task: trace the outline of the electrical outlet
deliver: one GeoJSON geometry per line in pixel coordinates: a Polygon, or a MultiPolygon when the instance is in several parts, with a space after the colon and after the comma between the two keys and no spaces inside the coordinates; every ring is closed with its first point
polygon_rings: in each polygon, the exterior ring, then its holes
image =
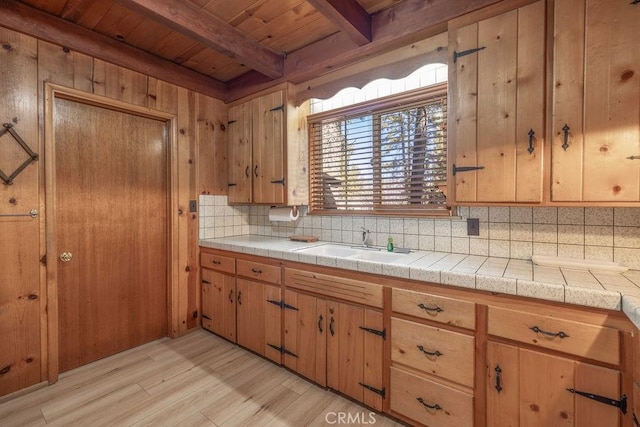
{"type": "Polygon", "coordinates": [[[480,232],[479,219],[477,218],[468,218],[467,221],[467,235],[470,236],[479,236],[480,232]]]}
{"type": "Polygon", "coordinates": [[[195,200],[190,200],[189,203],[189,211],[190,213],[194,213],[197,212],[197,201],[195,200]]]}

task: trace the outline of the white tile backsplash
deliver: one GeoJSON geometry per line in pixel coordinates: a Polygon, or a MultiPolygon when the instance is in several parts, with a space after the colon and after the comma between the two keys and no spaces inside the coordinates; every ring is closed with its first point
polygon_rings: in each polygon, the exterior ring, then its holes
{"type": "Polygon", "coordinates": [[[359,216],[329,216],[309,215],[303,206],[299,220],[289,223],[274,223],[268,220],[269,206],[227,206],[227,196],[200,196],[200,238],[204,239],[246,234],[285,237],[295,234],[314,235],[324,240],[350,244],[360,244],[362,240],[361,227],[369,228],[371,242],[380,246],[386,246],[388,237],[393,237],[395,247],[407,247],[411,249],[522,259],[528,259],[533,255],[547,255],[620,262],[634,269],[640,269],[640,208],[598,208],[462,207],[458,212],[463,218],[442,219],[359,216]],[[466,236],[466,216],[480,219],[480,236],[466,236]]]}

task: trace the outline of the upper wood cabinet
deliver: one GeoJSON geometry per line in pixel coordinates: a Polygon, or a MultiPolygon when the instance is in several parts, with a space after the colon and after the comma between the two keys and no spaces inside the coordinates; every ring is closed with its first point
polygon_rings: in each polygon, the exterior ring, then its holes
{"type": "Polygon", "coordinates": [[[449,79],[451,104],[449,113],[450,167],[454,184],[453,201],[459,203],[488,202],[524,202],[533,203],[542,201],[542,169],[545,128],[545,1],[540,1],[466,25],[452,21],[449,30],[450,75],[449,79]]]}
{"type": "Polygon", "coordinates": [[[308,204],[308,185],[307,164],[308,142],[306,120],[308,113],[308,104],[299,107],[295,106],[288,90],[279,90],[242,103],[229,108],[229,178],[228,189],[229,203],[236,204],[248,203],[286,205],[308,204]]]}
{"type": "Polygon", "coordinates": [[[551,185],[551,200],[563,202],[611,202],[639,202],[640,198],[640,52],[637,45],[640,34],[640,4],[635,5],[623,0],[556,0],[554,12],[553,127],[551,185]]]}

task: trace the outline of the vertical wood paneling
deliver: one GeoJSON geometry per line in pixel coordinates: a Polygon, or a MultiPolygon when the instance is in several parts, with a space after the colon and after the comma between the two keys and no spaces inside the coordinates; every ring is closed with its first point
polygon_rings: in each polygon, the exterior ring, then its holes
{"type": "MultiPolygon", "coordinates": [[[[620,372],[614,370],[585,363],[575,362],[575,389],[591,393],[602,396],[606,396],[616,399],[620,396],[620,372]]],[[[614,423],[613,420],[620,420],[620,410],[613,406],[603,404],[599,404],[589,399],[576,397],[575,425],[582,427],[598,427],[602,426],[617,427],[619,423],[614,423]]]]}
{"type": "Polygon", "coordinates": [[[555,21],[554,38],[555,42],[554,59],[554,80],[553,123],[551,197],[553,201],[578,201],[582,199],[583,176],[583,109],[584,72],[585,0],[563,0],[555,2],[555,21]],[[566,151],[562,149],[563,139],[562,128],[566,125],[570,127],[569,147],[566,151]]]}
{"type": "Polygon", "coordinates": [[[520,390],[519,381],[520,370],[519,359],[519,351],[517,347],[488,341],[487,348],[487,364],[486,368],[487,384],[487,399],[486,414],[488,426],[519,426],[519,412],[520,390]],[[496,369],[500,369],[498,381],[496,369]],[[501,389],[497,390],[498,383],[501,389]]]}
{"type": "Polygon", "coordinates": [[[486,168],[477,174],[477,184],[478,200],[487,201],[515,201],[515,164],[516,76],[516,63],[518,42],[517,11],[512,11],[480,22],[478,32],[478,45],[487,48],[478,53],[478,81],[477,152],[478,164],[486,168]]]}
{"type": "Polygon", "coordinates": [[[252,176],[253,172],[252,161],[252,142],[251,103],[248,102],[229,108],[227,129],[228,135],[228,197],[229,203],[248,203],[252,201],[252,176]]]}
{"type": "Polygon", "coordinates": [[[287,177],[288,181],[286,186],[287,192],[287,205],[309,205],[309,199],[308,142],[308,132],[307,117],[310,113],[310,104],[308,100],[299,106],[295,106],[294,99],[295,91],[291,87],[286,93],[286,145],[286,157],[287,177]]]}
{"type": "Polygon", "coordinates": [[[147,99],[148,77],[142,74],[96,59],[94,61],[94,93],[100,95],[130,103],[136,105],[147,106],[147,99]]]}
{"type": "MultiPolygon", "coordinates": [[[[380,336],[365,332],[364,335],[364,347],[363,351],[364,363],[363,383],[379,389],[383,389],[383,380],[382,376],[383,370],[384,339],[380,336]]],[[[383,331],[384,327],[382,313],[367,309],[364,312],[364,322],[363,326],[383,331]]],[[[380,411],[382,410],[383,400],[382,396],[363,388],[363,403],[368,406],[380,411]]]]}
{"type": "Polygon", "coordinates": [[[277,109],[284,105],[283,91],[276,92],[262,96],[252,102],[253,164],[254,169],[253,188],[253,202],[262,203],[283,204],[285,199],[285,186],[271,182],[283,179],[285,174],[284,165],[286,160],[283,146],[285,109],[277,109]]]}
{"type": "Polygon", "coordinates": [[[148,82],[148,107],[177,115],[178,109],[178,105],[177,101],[178,97],[178,87],[172,84],[155,78],[149,77],[148,82]]]}
{"type": "MultiPolygon", "coordinates": [[[[477,77],[478,69],[478,57],[475,53],[459,58],[456,62],[455,67],[453,101],[453,108],[454,114],[451,118],[449,127],[453,133],[448,136],[449,140],[455,142],[455,152],[454,163],[458,166],[477,166],[478,162],[476,150],[477,136],[477,111],[478,81],[477,77]]],[[[455,51],[460,52],[478,47],[478,24],[473,24],[451,32],[449,46],[453,47],[450,51],[450,56],[455,51]]],[[[472,171],[460,174],[455,177],[455,200],[461,202],[472,202],[477,200],[476,184],[478,172],[472,171]]]]}
{"type": "MultiPolygon", "coordinates": [[[[7,373],[0,375],[0,396],[37,383],[41,381],[42,351],[47,340],[42,341],[40,318],[46,307],[46,301],[40,287],[39,254],[39,219],[0,217],[0,234],[2,241],[0,248],[0,334],[0,369],[8,369],[7,373]]],[[[37,44],[35,39],[0,28],[0,86],[0,123],[11,123],[16,131],[35,152],[41,155],[38,134],[37,44]]],[[[39,208],[39,169],[42,165],[40,160],[29,166],[15,178],[13,185],[0,185],[0,214],[21,214],[39,208]]],[[[0,167],[9,175],[27,158],[10,135],[6,133],[0,140],[0,167]]]]}
{"type": "Polygon", "coordinates": [[[540,202],[542,198],[542,158],[545,147],[545,123],[544,119],[545,103],[545,39],[545,1],[540,1],[518,9],[517,87],[516,148],[516,191],[515,202],[540,202]],[[533,144],[534,152],[528,153],[530,129],[535,132],[533,144]]]}
{"type": "Polygon", "coordinates": [[[640,161],[625,158],[640,154],[640,51],[637,42],[640,37],[640,8],[621,3],[615,5],[605,0],[587,0],[586,25],[588,29],[586,34],[584,131],[584,201],[640,201],[640,161]]]}
{"type": "Polygon", "coordinates": [[[198,145],[199,149],[198,156],[198,193],[203,194],[213,194],[226,195],[228,179],[226,130],[227,126],[227,107],[223,102],[204,95],[197,95],[197,108],[198,112],[197,125],[198,145]]]}

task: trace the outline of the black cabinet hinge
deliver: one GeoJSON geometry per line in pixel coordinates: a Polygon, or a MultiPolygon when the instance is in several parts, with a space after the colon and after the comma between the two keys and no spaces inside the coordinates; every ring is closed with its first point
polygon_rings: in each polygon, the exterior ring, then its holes
{"type": "Polygon", "coordinates": [[[285,184],[285,178],[283,177],[282,179],[278,180],[273,180],[269,182],[272,184],[280,184],[284,186],[285,184]]]}
{"type": "Polygon", "coordinates": [[[457,173],[462,172],[466,172],[470,171],[481,170],[485,168],[484,166],[463,166],[459,167],[454,164],[453,165],[453,176],[456,176],[457,173]]]}
{"type": "Polygon", "coordinates": [[[640,0],[632,0],[630,4],[631,5],[633,5],[640,4],[640,0]]]}
{"type": "Polygon", "coordinates": [[[232,187],[238,185],[235,183],[228,183],[228,185],[227,183],[228,187],[232,187]]]}
{"type": "Polygon", "coordinates": [[[456,63],[458,58],[472,54],[477,52],[486,48],[487,47],[477,47],[479,48],[475,48],[459,52],[455,51],[454,50],[453,57],[453,61],[454,65],[456,63]]]}
{"type": "Polygon", "coordinates": [[[211,320],[212,319],[208,316],[204,314],[202,314],[202,318],[207,320],[211,320]]]}
{"type": "Polygon", "coordinates": [[[360,326],[360,329],[373,334],[380,336],[384,339],[386,339],[386,329],[380,330],[378,330],[371,328],[360,326]]]}
{"type": "Polygon", "coordinates": [[[381,389],[376,388],[372,386],[363,383],[359,383],[360,386],[364,387],[364,388],[373,392],[379,395],[384,399],[385,397],[386,392],[384,387],[381,389]]]}
{"type": "Polygon", "coordinates": [[[285,303],[283,300],[278,301],[274,300],[265,300],[270,303],[278,306],[283,309],[289,309],[297,311],[300,311],[295,307],[285,303]]]}
{"type": "Polygon", "coordinates": [[[227,125],[229,125],[237,122],[237,120],[231,120],[227,122],[227,125]]]}
{"type": "Polygon", "coordinates": [[[202,279],[202,283],[206,284],[210,284],[212,283],[204,279],[202,279]]]}
{"type": "Polygon", "coordinates": [[[298,358],[298,356],[294,353],[286,349],[282,346],[277,346],[273,344],[268,343],[267,345],[272,348],[276,350],[282,354],[286,354],[296,358],[298,358]]]}
{"type": "Polygon", "coordinates": [[[640,427],[640,423],[634,411],[633,413],[633,420],[634,424],[636,427],[640,427]]]}
{"type": "Polygon", "coordinates": [[[572,394],[576,394],[598,402],[602,403],[619,408],[623,414],[627,414],[627,396],[623,394],[619,400],[597,395],[590,393],[576,390],[572,388],[568,388],[567,391],[571,392],[572,394]]]}
{"type": "Polygon", "coordinates": [[[284,111],[284,104],[281,105],[273,108],[269,111],[284,111]]]}

